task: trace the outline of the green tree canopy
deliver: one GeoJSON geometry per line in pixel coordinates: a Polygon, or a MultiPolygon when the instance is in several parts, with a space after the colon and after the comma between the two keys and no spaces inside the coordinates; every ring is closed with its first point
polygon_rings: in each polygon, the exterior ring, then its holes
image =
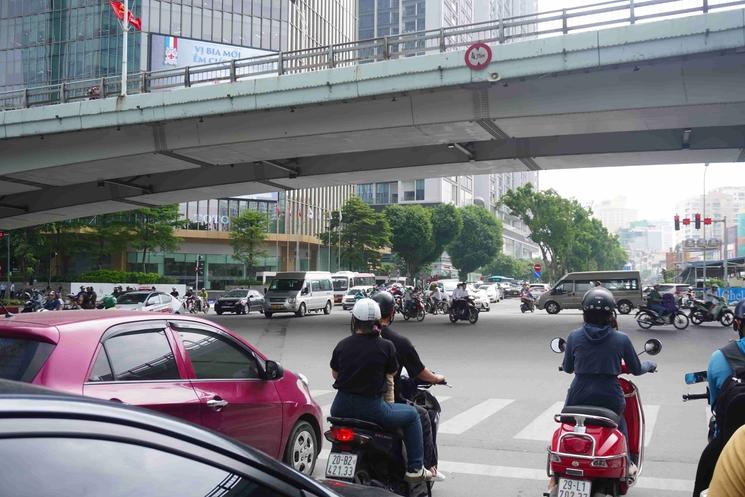
{"type": "Polygon", "coordinates": [[[384,212],[392,230],[391,249],[404,261],[405,274],[409,276],[416,276],[424,265],[431,262],[430,258],[435,246],[432,221],[432,211],[420,205],[393,205],[386,208],[384,212]]]}
{"type": "Polygon", "coordinates": [[[137,250],[142,250],[143,255],[142,262],[142,272],[147,272],[146,268],[147,252],[159,249],[163,251],[175,250],[178,246],[180,239],[175,236],[175,228],[181,224],[177,205],[167,205],[157,207],[135,210],[136,222],[130,228],[130,245],[137,250]]]}
{"type": "Polygon", "coordinates": [[[329,225],[330,231],[319,235],[324,244],[336,245],[340,238],[342,265],[351,270],[367,270],[380,266],[381,250],[390,245],[391,229],[387,219],[382,213],[378,213],[358,197],[354,196],[345,202],[340,212],[336,211],[332,212],[329,225]]]}
{"type": "Polygon", "coordinates": [[[247,274],[249,279],[254,278],[254,268],[256,264],[257,257],[264,256],[266,252],[262,248],[262,243],[266,239],[268,228],[268,221],[266,215],[253,210],[248,209],[237,216],[231,218],[230,234],[231,244],[235,258],[243,262],[247,268],[247,274]]]}
{"type": "Polygon", "coordinates": [[[566,199],[558,195],[554,190],[536,191],[530,183],[509,191],[499,201],[509,208],[513,214],[521,219],[531,231],[530,237],[540,248],[544,265],[544,271],[551,280],[555,280],[567,272],[571,271],[620,269],[627,260],[626,255],[616,237],[610,234],[599,220],[592,218],[592,212],[584,208],[575,200],[566,199]]]}
{"type": "Polygon", "coordinates": [[[463,227],[463,220],[460,211],[452,204],[440,204],[431,211],[434,247],[429,257],[429,262],[433,262],[439,258],[447,246],[460,235],[463,227]]]}
{"type": "Polygon", "coordinates": [[[458,269],[462,280],[466,277],[468,273],[472,272],[491,261],[501,250],[503,242],[501,221],[485,208],[473,204],[460,209],[463,225],[460,235],[447,246],[447,251],[450,256],[454,266],[458,269]]]}
{"type": "Polygon", "coordinates": [[[484,266],[481,270],[482,273],[489,276],[494,275],[498,275],[518,279],[530,280],[534,278],[533,273],[533,269],[534,261],[525,259],[520,259],[499,252],[493,260],[484,266]]]}

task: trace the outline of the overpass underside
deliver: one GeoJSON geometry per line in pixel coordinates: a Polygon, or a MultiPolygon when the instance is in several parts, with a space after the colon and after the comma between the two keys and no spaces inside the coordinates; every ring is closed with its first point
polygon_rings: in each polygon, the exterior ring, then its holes
{"type": "Polygon", "coordinates": [[[486,71],[477,73],[464,68],[462,51],[325,71],[323,75],[278,76],[271,106],[257,89],[268,81],[243,82],[127,97],[0,113],[0,217],[0,228],[9,229],[99,213],[198,199],[330,185],[439,176],[569,168],[745,161],[745,19],[742,11],[734,11],[734,27],[712,32],[710,18],[697,36],[702,45],[691,48],[694,38],[659,37],[637,43],[610,44],[616,58],[601,55],[600,48],[589,46],[566,50],[597,34],[586,33],[495,48],[495,59],[486,71]],[[376,65],[377,78],[363,75],[376,65]],[[25,111],[24,121],[12,115],[25,111]],[[679,48],[658,49],[665,43],[679,48]],[[345,70],[355,82],[350,87],[345,70]]]}

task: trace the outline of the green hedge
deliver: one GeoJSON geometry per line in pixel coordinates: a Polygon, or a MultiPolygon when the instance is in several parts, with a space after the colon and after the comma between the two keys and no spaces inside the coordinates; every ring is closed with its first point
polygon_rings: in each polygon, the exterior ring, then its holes
{"type": "Polygon", "coordinates": [[[109,270],[97,270],[79,275],[82,282],[101,283],[124,283],[153,284],[164,283],[171,284],[176,282],[175,278],[160,275],[156,273],[130,272],[109,270]]]}

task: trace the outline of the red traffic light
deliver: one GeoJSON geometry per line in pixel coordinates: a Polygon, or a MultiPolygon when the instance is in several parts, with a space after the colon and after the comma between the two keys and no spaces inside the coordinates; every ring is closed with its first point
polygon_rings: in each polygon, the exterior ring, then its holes
{"type": "Polygon", "coordinates": [[[704,218],[704,224],[707,225],[711,225],[712,223],[712,218],[708,217],[704,218]]]}
{"type": "Polygon", "coordinates": [[[674,228],[676,231],[680,230],[680,219],[678,215],[676,214],[674,217],[674,228]]]}
{"type": "Polygon", "coordinates": [[[694,216],[694,223],[695,229],[700,229],[701,227],[701,215],[698,213],[697,212],[694,216]]]}
{"type": "Polygon", "coordinates": [[[691,221],[691,219],[689,218],[684,218],[682,221],[683,224],[687,226],[690,225],[691,221]]]}
{"type": "Polygon", "coordinates": [[[0,231],[0,239],[4,237],[5,236],[5,232],[4,231],[0,231]]]}

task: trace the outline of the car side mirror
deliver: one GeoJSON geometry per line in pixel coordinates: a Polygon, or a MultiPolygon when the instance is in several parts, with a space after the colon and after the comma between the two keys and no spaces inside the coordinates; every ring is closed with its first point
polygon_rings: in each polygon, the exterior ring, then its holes
{"type": "Polygon", "coordinates": [[[307,295],[309,293],[310,289],[308,287],[304,287],[301,292],[301,295],[307,295]]]}
{"type": "Polygon", "coordinates": [[[655,355],[659,354],[662,348],[661,342],[657,339],[650,339],[644,343],[644,350],[647,354],[651,355],[655,355]]]}
{"type": "Polygon", "coordinates": [[[281,379],[284,375],[284,370],[282,366],[278,362],[271,360],[267,360],[265,364],[265,375],[267,380],[276,380],[281,379]]]}
{"type": "Polygon", "coordinates": [[[563,338],[559,337],[555,337],[557,338],[552,339],[550,343],[550,347],[553,352],[558,353],[563,353],[565,350],[566,346],[566,342],[563,338]]]}

